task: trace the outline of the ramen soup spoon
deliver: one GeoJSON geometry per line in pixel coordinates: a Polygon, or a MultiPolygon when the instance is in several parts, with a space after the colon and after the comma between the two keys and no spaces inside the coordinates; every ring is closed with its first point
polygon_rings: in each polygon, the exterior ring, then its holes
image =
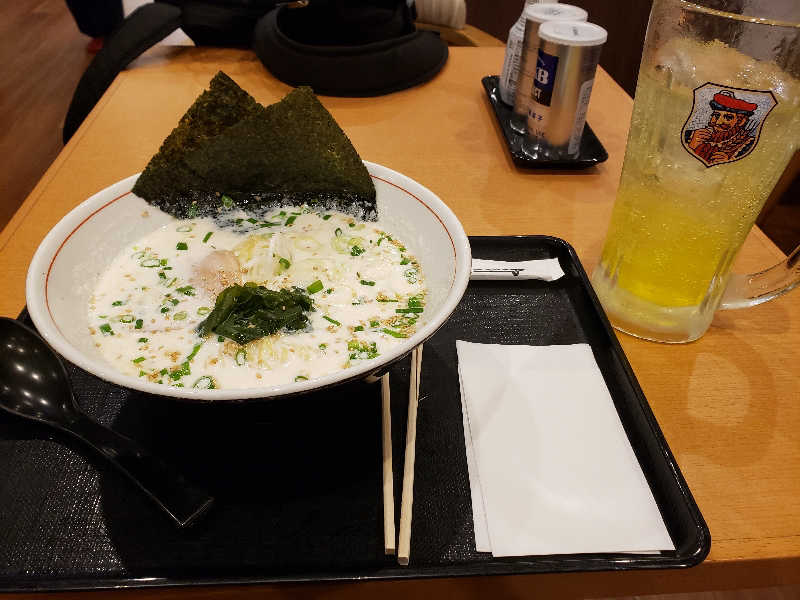
{"type": "Polygon", "coordinates": [[[140,447],[136,442],[94,421],[81,411],[74,399],[66,370],[58,355],[31,329],[16,320],[0,317],[0,408],[12,414],[44,424],[72,435],[100,453],[126,475],[151,498],[181,527],[189,525],[210,507],[214,499],[190,484],[173,468],[140,447]]]}

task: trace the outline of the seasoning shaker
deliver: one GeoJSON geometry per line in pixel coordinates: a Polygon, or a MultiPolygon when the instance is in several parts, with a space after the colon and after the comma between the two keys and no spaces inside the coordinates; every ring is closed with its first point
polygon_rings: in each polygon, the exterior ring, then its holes
{"type": "Polygon", "coordinates": [[[513,105],[522,56],[526,22],[525,11],[526,7],[541,3],[555,3],[559,0],[527,0],[519,17],[509,30],[502,71],[499,80],[498,86],[501,100],[508,105],[513,105]]]}
{"type": "Polygon", "coordinates": [[[576,21],[552,21],[541,24],[538,32],[539,44],[537,55],[537,62],[527,123],[527,134],[522,146],[523,151],[532,158],[560,159],[577,157],[600,53],[607,38],[606,30],[595,24],[576,21]]]}
{"type": "Polygon", "coordinates": [[[511,128],[522,134],[526,134],[526,123],[532,88],[533,80],[537,63],[537,52],[539,43],[538,32],[540,24],[551,21],[585,21],[589,14],[582,8],[567,4],[545,3],[526,6],[524,13],[526,19],[523,46],[518,77],[510,123],[511,128]]]}

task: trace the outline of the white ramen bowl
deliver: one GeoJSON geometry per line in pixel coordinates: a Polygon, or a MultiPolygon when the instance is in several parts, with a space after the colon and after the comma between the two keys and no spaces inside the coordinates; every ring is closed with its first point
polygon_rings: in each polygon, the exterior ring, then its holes
{"type": "Polygon", "coordinates": [[[436,332],[451,314],[463,295],[470,276],[471,257],[468,239],[457,217],[434,193],[408,177],[383,166],[364,161],[376,187],[379,216],[386,230],[400,238],[421,264],[427,288],[425,316],[414,335],[392,346],[378,358],[315,379],[272,386],[211,390],[166,386],[122,374],[102,357],[90,335],[88,312],[89,299],[100,277],[119,253],[145,235],[174,219],[130,192],[138,175],[131,176],[97,193],[67,214],[48,234],[37,249],[28,272],[26,284],[27,307],[35,326],[47,342],[68,361],[108,382],[149,393],[192,400],[239,400],[271,397],[305,392],[380,372],[390,363],[405,355],[436,332]]]}

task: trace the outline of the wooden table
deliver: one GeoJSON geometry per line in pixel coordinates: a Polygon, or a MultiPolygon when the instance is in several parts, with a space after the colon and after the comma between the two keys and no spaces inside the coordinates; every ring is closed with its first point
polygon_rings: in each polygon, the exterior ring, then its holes
{"type": "MultiPolygon", "coordinates": [[[[688,345],[658,345],[620,334],[619,338],[712,533],[712,550],[704,564],[688,570],[591,573],[305,586],[269,586],[195,590],[138,590],[130,594],[138,598],[235,597],[267,592],[274,597],[302,597],[324,593],[330,597],[520,597],[537,592],[545,597],[601,597],[645,593],[743,588],[800,583],[800,292],[752,309],[720,313],[703,339],[688,345]]],[[[573,245],[589,273],[597,262],[618,183],[633,101],[602,70],[598,74],[587,118],[609,153],[610,159],[595,169],[575,173],[522,171],[512,165],[479,79],[501,70],[503,48],[452,48],[447,66],[432,82],[413,89],[377,98],[321,98],[365,159],[387,165],[425,184],[451,206],[471,235],[546,234],[562,237],[573,245]]],[[[278,101],[290,88],[271,77],[249,51],[194,49],[153,50],[118,78],[0,235],[0,272],[5,274],[0,314],[15,317],[23,307],[26,269],[37,245],[51,227],[74,206],[105,186],[141,170],[181,115],[218,69],[223,69],[262,103],[278,101]]],[[[752,231],[741,254],[738,268],[756,270],[784,257],[759,230],[752,231]]]]}

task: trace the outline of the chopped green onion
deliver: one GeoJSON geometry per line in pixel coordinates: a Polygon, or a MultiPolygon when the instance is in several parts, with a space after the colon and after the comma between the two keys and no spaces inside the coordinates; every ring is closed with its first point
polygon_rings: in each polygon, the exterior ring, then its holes
{"type": "Polygon", "coordinates": [[[316,293],[322,290],[323,289],[323,285],[321,281],[320,280],[316,280],[306,288],[309,293],[312,294],[316,293]]]}
{"type": "Polygon", "coordinates": [[[324,292],[327,294],[331,294],[334,290],[333,288],[329,288],[324,292]]]}
{"type": "Polygon", "coordinates": [[[402,256],[402,260],[400,262],[401,265],[405,265],[409,263],[410,263],[410,259],[408,257],[402,256]]]}
{"type": "Polygon", "coordinates": [[[162,266],[166,266],[168,263],[168,259],[164,258],[159,260],[159,264],[162,266]]]}
{"type": "Polygon", "coordinates": [[[202,241],[204,243],[206,243],[210,238],[213,234],[213,232],[207,232],[204,237],[202,241]]]}
{"type": "Polygon", "coordinates": [[[188,232],[192,231],[193,226],[189,225],[183,225],[176,228],[177,233],[178,232],[188,232]]]}
{"type": "Polygon", "coordinates": [[[166,279],[166,273],[163,271],[159,271],[158,274],[159,278],[164,279],[166,279]]]}
{"type": "Polygon", "coordinates": [[[197,309],[197,314],[201,316],[204,315],[208,314],[211,310],[210,308],[205,306],[202,306],[197,309]]]}
{"type": "Polygon", "coordinates": [[[166,313],[170,311],[170,308],[166,306],[162,306],[160,310],[161,313],[166,313]]]}
{"type": "Polygon", "coordinates": [[[184,242],[178,242],[176,245],[176,250],[188,250],[188,245],[184,242]]]}
{"type": "Polygon", "coordinates": [[[112,301],[112,306],[120,306],[124,304],[125,303],[121,300],[117,300],[113,302],[112,301]]]}
{"type": "Polygon", "coordinates": [[[159,373],[160,375],[164,375],[168,374],[168,370],[167,368],[163,368],[159,373]]]}
{"type": "Polygon", "coordinates": [[[251,218],[246,219],[248,223],[255,224],[258,222],[257,219],[251,217],[251,218]]]}
{"type": "Polygon", "coordinates": [[[144,337],[142,337],[137,340],[138,343],[146,343],[148,342],[148,338],[144,337]]]}
{"type": "Polygon", "coordinates": [[[221,343],[225,341],[225,337],[221,335],[218,335],[217,340],[217,341],[221,343]]]}
{"type": "Polygon", "coordinates": [[[193,348],[192,352],[188,355],[186,359],[187,361],[191,361],[196,355],[199,350],[202,346],[202,343],[196,344],[193,348]]]}
{"type": "Polygon", "coordinates": [[[188,296],[194,296],[195,294],[195,289],[191,286],[184,286],[182,287],[176,288],[176,292],[178,292],[188,296]]]}
{"type": "Polygon", "coordinates": [[[181,364],[181,368],[173,371],[169,374],[170,378],[174,380],[178,380],[182,377],[186,375],[190,375],[191,373],[190,367],[188,361],[181,364]]]}
{"type": "Polygon", "coordinates": [[[405,334],[385,328],[384,327],[381,331],[396,338],[406,338],[407,336],[405,334]]]}
{"type": "Polygon", "coordinates": [[[351,340],[347,346],[348,350],[351,351],[349,357],[351,360],[362,359],[372,359],[378,356],[379,354],[376,343],[356,340],[351,340]]]}
{"type": "Polygon", "coordinates": [[[375,281],[361,280],[360,279],[360,283],[363,285],[368,286],[373,286],[375,285],[375,281]]]}
{"type": "Polygon", "coordinates": [[[341,229],[337,227],[334,232],[336,237],[341,237],[343,233],[341,229]]]}
{"type": "Polygon", "coordinates": [[[111,327],[108,323],[106,323],[99,326],[100,331],[105,335],[114,335],[114,333],[111,327]]]}
{"type": "Polygon", "coordinates": [[[149,258],[143,260],[139,263],[141,267],[152,268],[161,266],[159,259],[153,258],[149,258]]]}
{"type": "Polygon", "coordinates": [[[299,375],[295,377],[294,381],[297,382],[304,381],[308,380],[308,377],[301,375],[299,375]]]}
{"type": "Polygon", "coordinates": [[[141,319],[137,319],[135,322],[135,329],[141,329],[143,326],[143,320],[141,319]]]}
{"type": "Polygon", "coordinates": [[[226,195],[223,195],[221,198],[224,208],[228,209],[232,207],[233,205],[233,199],[226,195]]]}
{"type": "Polygon", "coordinates": [[[177,306],[175,305],[179,304],[179,300],[174,298],[170,298],[169,301],[173,306],[177,306]]]}
{"type": "Polygon", "coordinates": [[[421,313],[425,310],[424,309],[420,307],[409,307],[411,308],[406,308],[396,309],[396,313],[404,314],[415,313],[421,313]]]}
{"type": "Polygon", "coordinates": [[[215,389],[215,383],[212,377],[208,376],[203,376],[198,379],[193,385],[194,388],[203,389],[215,389]]]}
{"type": "Polygon", "coordinates": [[[241,225],[241,223],[245,220],[242,218],[238,218],[235,220],[235,224],[237,225],[241,225]]]}
{"type": "Polygon", "coordinates": [[[351,255],[353,256],[357,256],[362,254],[366,251],[365,250],[357,245],[353,245],[351,249],[351,255]]]}
{"type": "Polygon", "coordinates": [[[286,226],[291,226],[294,222],[296,220],[296,216],[292,215],[293,216],[289,216],[285,223],[286,226]]]}
{"type": "Polygon", "coordinates": [[[173,317],[174,320],[185,320],[187,317],[187,312],[185,311],[181,311],[174,314],[173,317]]]}
{"type": "Polygon", "coordinates": [[[281,257],[278,262],[284,270],[288,269],[291,265],[290,261],[285,258],[281,257]]]}
{"type": "Polygon", "coordinates": [[[379,325],[379,321],[375,320],[371,320],[373,321],[370,321],[370,326],[373,327],[378,327],[379,325]]]}
{"type": "Polygon", "coordinates": [[[355,223],[350,223],[348,224],[351,228],[355,227],[355,223]]]}
{"type": "Polygon", "coordinates": [[[123,315],[119,317],[119,321],[123,323],[130,323],[134,321],[134,316],[132,315],[123,315]]]}
{"type": "Polygon", "coordinates": [[[400,252],[404,252],[406,251],[406,247],[402,246],[401,246],[398,248],[400,252]]]}
{"type": "Polygon", "coordinates": [[[337,326],[340,326],[341,324],[340,322],[327,316],[323,316],[324,319],[337,326]]]}
{"type": "Polygon", "coordinates": [[[324,350],[327,348],[327,344],[326,343],[322,343],[318,345],[319,349],[324,350]]]}
{"type": "Polygon", "coordinates": [[[364,331],[364,327],[360,325],[355,327],[354,326],[354,331],[364,331]]]}
{"type": "Polygon", "coordinates": [[[328,214],[326,214],[322,216],[323,221],[324,220],[327,220],[331,218],[332,215],[328,214]]]}
{"type": "Polygon", "coordinates": [[[148,373],[140,369],[138,377],[146,376],[147,374],[148,373]]]}
{"type": "Polygon", "coordinates": [[[246,365],[247,358],[247,354],[246,350],[242,348],[238,350],[235,356],[235,361],[237,365],[242,366],[246,365]]]}
{"type": "Polygon", "coordinates": [[[137,364],[140,363],[145,360],[145,358],[144,356],[140,356],[140,357],[133,359],[132,362],[137,364]]]}
{"type": "Polygon", "coordinates": [[[376,245],[379,246],[380,246],[381,242],[386,238],[384,237],[380,237],[377,241],[376,245]]]}

